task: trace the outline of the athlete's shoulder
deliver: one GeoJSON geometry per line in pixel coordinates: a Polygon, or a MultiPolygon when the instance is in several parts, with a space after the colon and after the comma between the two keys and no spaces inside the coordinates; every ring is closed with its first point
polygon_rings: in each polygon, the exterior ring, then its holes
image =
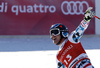
{"type": "Polygon", "coordinates": [[[71,43],[75,43],[76,44],[80,42],[80,40],[78,40],[80,39],[76,40],[77,38],[75,36],[75,31],[74,31],[69,35],[68,39],[71,43]]]}

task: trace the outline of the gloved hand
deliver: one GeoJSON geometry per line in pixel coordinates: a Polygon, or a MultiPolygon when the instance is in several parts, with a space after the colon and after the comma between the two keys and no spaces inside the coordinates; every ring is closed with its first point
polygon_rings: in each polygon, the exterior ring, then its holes
{"type": "Polygon", "coordinates": [[[93,18],[95,16],[95,12],[91,9],[93,9],[93,7],[89,7],[86,11],[85,13],[85,17],[84,20],[86,21],[90,21],[92,17],[93,18]]]}

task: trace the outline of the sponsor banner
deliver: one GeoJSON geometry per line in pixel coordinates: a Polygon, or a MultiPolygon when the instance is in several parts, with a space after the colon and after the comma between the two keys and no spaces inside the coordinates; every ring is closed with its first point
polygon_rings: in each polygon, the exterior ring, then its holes
{"type": "MultiPolygon", "coordinates": [[[[39,0],[12,0],[14,1],[10,0],[0,0],[0,35],[48,35],[49,33],[50,26],[53,24],[60,23],[61,23],[67,26],[70,32],[76,29],[77,27],[83,19],[85,10],[89,7],[90,7],[90,6],[94,8],[94,12],[95,10],[95,0],[58,0],[60,1],[56,0],[41,0],[43,1],[39,0]]],[[[95,19],[92,19],[90,24],[87,30],[86,30],[85,34],[95,34],[95,19]]]]}

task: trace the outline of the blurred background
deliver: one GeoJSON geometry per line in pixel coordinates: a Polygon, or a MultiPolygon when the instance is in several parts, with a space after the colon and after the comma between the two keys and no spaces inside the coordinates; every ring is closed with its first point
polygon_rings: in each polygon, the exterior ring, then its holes
{"type": "MultiPolygon", "coordinates": [[[[67,26],[70,32],[71,32],[76,29],[76,28],[80,23],[83,19],[84,17],[84,13],[88,7],[93,7],[93,9],[96,13],[97,16],[100,16],[100,14],[98,13],[100,10],[98,10],[99,8],[97,4],[96,0],[73,0],[75,1],[71,0],[53,0],[55,1],[47,0],[49,1],[45,0],[41,1],[42,0],[29,0],[31,1],[25,0],[21,0],[23,1],[17,0],[13,0],[13,3],[12,0],[0,0],[0,35],[49,35],[49,32],[50,26],[56,23],[61,23],[67,26]]],[[[91,22],[88,28],[85,33],[85,34],[89,35],[90,34],[96,35],[94,34],[100,34],[100,31],[98,30],[100,28],[100,27],[95,25],[100,24],[97,20],[98,19],[93,18],[91,21],[91,22]],[[99,28],[97,29],[95,28],[99,28]]]]}

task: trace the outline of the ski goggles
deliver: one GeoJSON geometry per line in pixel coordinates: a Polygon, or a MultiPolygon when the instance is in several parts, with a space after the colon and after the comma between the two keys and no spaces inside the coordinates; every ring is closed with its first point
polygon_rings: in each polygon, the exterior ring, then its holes
{"type": "Polygon", "coordinates": [[[54,35],[55,36],[60,34],[60,30],[57,28],[53,28],[55,29],[51,29],[50,32],[50,36],[54,35]]]}

